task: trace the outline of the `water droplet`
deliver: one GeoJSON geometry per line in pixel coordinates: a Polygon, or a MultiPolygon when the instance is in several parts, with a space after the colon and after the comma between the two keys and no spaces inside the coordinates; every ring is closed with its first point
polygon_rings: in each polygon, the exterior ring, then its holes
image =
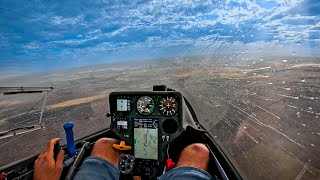
{"type": "Polygon", "coordinates": [[[310,110],[314,109],[312,107],[308,107],[309,111],[310,110]]]}
{"type": "Polygon", "coordinates": [[[296,134],[300,135],[300,133],[298,133],[296,134]]]}
{"type": "Polygon", "coordinates": [[[298,112],[295,114],[299,116],[300,114],[300,112],[298,112]]]}
{"type": "Polygon", "coordinates": [[[274,83],[270,82],[268,84],[272,85],[274,83]]]}
{"type": "Polygon", "coordinates": [[[312,144],[310,145],[314,147],[316,145],[312,144]]]}
{"type": "Polygon", "coordinates": [[[294,56],[296,55],[296,52],[292,52],[291,55],[294,56]]]}
{"type": "Polygon", "coordinates": [[[261,51],[263,49],[259,48],[258,51],[261,51]]]}
{"type": "Polygon", "coordinates": [[[285,59],[283,60],[281,61],[283,62],[287,62],[287,60],[285,59]]]}
{"type": "Polygon", "coordinates": [[[287,82],[283,81],[281,82],[284,84],[287,82]]]}
{"type": "Polygon", "coordinates": [[[264,61],[264,59],[262,58],[260,58],[260,61],[264,61]]]}
{"type": "Polygon", "coordinates": [[[302,124],[302,126],[306,127],[306,124],[302,124]]]}
{"type": "Polygon", "coordinates": [[[248,52],[248,49],[246,49],[246,52],[248,52]]]}
{"type": "Polygon", "coordinates": [[[304,79],[302,80],[301,81],[301,82],[305,82],[305,79],[304,79]]]}
{"type": "Polygon", "coordinates": [[[246,125],[245,127],[244,125],[243,129],[247,129],[246,125]]]}

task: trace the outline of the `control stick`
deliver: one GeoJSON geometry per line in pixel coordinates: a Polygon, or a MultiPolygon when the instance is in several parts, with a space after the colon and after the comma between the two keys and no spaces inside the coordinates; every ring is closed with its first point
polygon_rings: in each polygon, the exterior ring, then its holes
{"type": "Polygon", "coordinates": [[[74,123],[72,122],[68,122],[63,125],[65,132],[67,144],[67,151],[70,156],[75,156],[76,154],[75,141],[74,143],[73,129],[74,123]]]}
{"type": "Polygon", "coordinates": [[[60,142],[57,142],[54,146],[54,160],[56,161],[57,156],[61,148],[60,142]]]}

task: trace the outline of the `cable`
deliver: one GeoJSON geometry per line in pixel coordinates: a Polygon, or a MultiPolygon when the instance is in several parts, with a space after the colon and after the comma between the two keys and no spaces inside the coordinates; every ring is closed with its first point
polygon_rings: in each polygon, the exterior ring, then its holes
{"type": "Polygon", "coordinates": [[[169,155],[169,150],[170,144],[169,142],[167,149],[167,158],[169,159],[170,158],[169,155]]]}

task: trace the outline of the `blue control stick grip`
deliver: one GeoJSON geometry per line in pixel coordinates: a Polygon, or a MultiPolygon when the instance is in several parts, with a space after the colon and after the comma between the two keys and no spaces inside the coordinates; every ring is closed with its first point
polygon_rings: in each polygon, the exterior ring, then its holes
{"type": "Polygon", "coordinates": [[[63,125],[65,132],[67,144],[67,150],[69,155],[72,156],[76,155],[76,151],[74,139],[73,133],[73,129],[74,123],[72,122],[68,122],[63,125]]]}

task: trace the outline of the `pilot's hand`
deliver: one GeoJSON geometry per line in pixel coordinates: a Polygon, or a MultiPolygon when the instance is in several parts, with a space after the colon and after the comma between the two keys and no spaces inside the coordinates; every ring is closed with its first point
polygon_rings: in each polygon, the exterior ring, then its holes
{"type": "Polygon", "coordinates": [[[118,163],[120,158],[121,153],[122,152],[112,147],[113,144],[119,144],[120,141],[115,139],[109,138],[102,138],[97,141],[96,142],[91,153],[91,156],[93,156],[101,158],[109,162],[115,166],[116,167],[118,167],[118,163]]]}
{"type": "Polygon", "coordinates": [[[54,145],[60,141],[60,138],[54,138],[48,142],[46,147],[44,151],[40,154],[38,158],[35,162],[34,169],[34,180],[59,180],[63,167],[64,151],[62,150],[61,149],[57,156],[56,161],[54,159],[54,145]]]}

